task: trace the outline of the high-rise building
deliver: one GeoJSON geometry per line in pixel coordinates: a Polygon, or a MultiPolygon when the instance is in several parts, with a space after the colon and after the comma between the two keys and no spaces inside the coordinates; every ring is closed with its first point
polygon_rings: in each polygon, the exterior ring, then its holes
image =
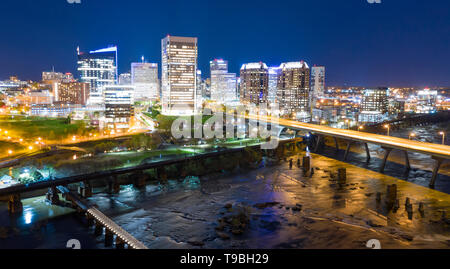
{"type": "Polygon", "coordinates": [[[417,94],[417,103],[415,111],[417,113],[422,113],[424,114],[429,113],[433,113],[437,111],[436,104],[437,96],[437,92],[436,90],[424,89],[425,90],[418,91],[417,94]]]}
{"type": "Polygon", "coordinates": [[[269,83],[268,100],[271,104],[276,102],[277,94],[277,89],[279,72],[280,68],[278,67],[270,67],[269,70],[269,83]]]}
{"type": "Polygon", "coordinates": [[[133,114],[133,105],[134,101],[133,99],[134,87],[125,85],[105,85],[103,93],[104,93],[105,107],[105,115],[106,127],[115,131],[120,132],[130,128],[130,120],[133,114]]]}
{"type": "Polygon", "coordinates": [[[162,39],[162,75],[161,79],[162,85],[162,113],[168,115],[191,115],[198,112],[202,104],[198,102],[197,93],[197,81],[196,77],[197,69],[197,57],[198,53],[197,42],[197,38],[191,37],[186,37],[168,36],[162,39]]]}
{"type": "Polygon", "coordinates": [[[363,90],[362,99],[360,108],[360,112],[359,116],[358,121],[363,122],[372,123],[381,122],[386,118],[388,110],[388,102],[389,88],[377,88],[375,89],[367,89],[363,90]]]}
{"type": "Polygon", "coordinates": [[[135,100],[154,100],[159,99],[158,73],[158,63],[147,63],[144,62],[140,63],[131,63],[131,84],[135,86],[135,100]]]}
{"type": "Polygon", "coordinates": [[[123,73],[119,75],[118,82],[119,85],[130,85],[132,84],[131,79],[131,73],[123,73]]]}
{"type": "Polygon", "coordinates": [[[99,104],[103,103],[103,87],[107,85],[112,85],[117,83],[118,76],[117,63],[117,46],[91,51],[88,53],[80,52],[78,49],[78,71],[80,74],[80,81],[90,84],[89,104],[99,104]]]}
{"type": "Polygon", "coordinates": [[[245,104],[255,104],[257,105],[268,102],[268,90],[269,86],[268,83],[269,79],[268,68],[265,63],[260,62],[258,63],[248,63],[241,66],[240,73],[240,101],[245,104]]]}
{"type": "Polygon", "coordinates": [[[73,104],[86,105],[88,97],[90,90],[90,83],[75,82],[63,83],[57,83],[57,88],[55,92],[55,100],[62,103],[67,104],[73,104]]]}
{"type": "Polygon", "coordinates": [[[319,98],[324,96],[325,90],[325,66],[318,66],[314,65],[311,69],[311,83],[312,99],[314,100],[318,100],[319,98]]]}
{"type": "Polygon", "coordinates": [[[297,62],[292,62],[282,63],[279,70],[277,94],[277,100],[279,104],[281,114],[288,115],[303,121],[309,121],[311,116],[310,97],[310,69],[306,62],[302,61],[297,62]]]}
{"type": "Polygon", "coordinates": [[[222,103],[226,103],[237,100],[237,88],[236,73],[228,73],[228,62],[222,59],[215,59],[212,61],[210,61],[211,83],[211,100],[213,100],[222,103]]]}

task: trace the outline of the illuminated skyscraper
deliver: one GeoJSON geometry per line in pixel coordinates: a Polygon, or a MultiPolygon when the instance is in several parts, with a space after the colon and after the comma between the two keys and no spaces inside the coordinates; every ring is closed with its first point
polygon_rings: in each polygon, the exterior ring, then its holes
{"type": "Polygon", "coordinates": [[[276,102],[277,93],[277,89],[279,72],[279,67],[270,67],[269,70],[269,85],[268,98],[268,102],[271,104],[276,102]]]}
{"type": "Polygon", "coordinates": [[[197,93],[197,81],[196,77],[197,67],[197,57],[198,53],[197,46],[197,38],[189,37],[166,36],[162,41],[162,113],[168,115],[190,115],[198,112],[202,104],[198,102],[197,93]]]}
{"type": "Polygon", "coordinates": [[[228,73],[228,62],[221,59],[216,59],[210,62],[211,80],[211,100],[213,100],[221,103],[225,103],[237,100],[237,96],[236,73],[228,73]]]}
{"type": "Polygon", "coordinates": [[[310,70],[306,62],[301,61],[299,62],[292,62],[282,63],[280,67],[278,79],[277,100],[282,114],[289,115],[303,121],[308,121],[311,115],[310,100],[310,85],[309,81],[310,77],[310,70]]]}
{"type": "Polygon", "coordinates": [[[104,87],[105,115],[106,125],[108,129],[114,130],[117,132],[122,132],[130,128],[130,120],[133,114],[133,102],[134,104],[133,96],[134,88],[133,86],[119,85],[106,85],[104,87]]]}
{"type": "Polygon", "coordinates": [[[103,103],[103,87],[106,85],[111,85],[117,83],[118,74],[117,71],[117,46],[91,51],[88,53],[80,52],[78,51],[78,71],[80,74],[80,81],[85,82],[90,84],[89,104],[99,104],[103,103]]]}
{"type": "Polygon", "coordinates": [[[135,87],[135,100],[154,100],[159,99],[158,73],[158,67],[157,63],[131,63],[131,82],[135,87]]]}
{"type": "Polygon", "coordinates": [[[315,101],[319,98],[324,96],[325,88],[325,67],[323,66],[313,66],[311,69],[311,85],[312,97],[315,101]]]}
{"type": "Polygon", "coordinates": [[[254,104],[258,105],[262,103],[268,103],[268,87],[269,89],[268,80],[269,74],[267,64],[260,62],[258,63],[250,63],[242,65],[240,72],[240,101],[244,104],[254,104]]]}
{"type": "Polygon", "coordinates": [[[388,102],[389,88],[377,88],[375,89],[367,89],[363,90],[361,106],[360,107],[359,121],[362,122],[374,123],[383,121],[387,116],[388,106],[388,102]]]}
{"type": "Polygon", "coordinates": [[[131,74],[129,73],[123,73],[119,75],[118,84],[123,85],[131,85],[131,74]]]}

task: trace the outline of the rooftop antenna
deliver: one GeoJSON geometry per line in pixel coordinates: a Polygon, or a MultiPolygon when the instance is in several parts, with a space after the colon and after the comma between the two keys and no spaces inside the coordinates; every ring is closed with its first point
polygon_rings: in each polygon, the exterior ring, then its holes
{"type": "Polygon", "coordinates": [[[77,55],[81,54],[80,53],[80,49],[78,45],[77,47],[77,55]]]}
{"type": "Polygon", "coordinates": [[[144,63],[144,56],[141,57],[142,63],[144,63]]]}

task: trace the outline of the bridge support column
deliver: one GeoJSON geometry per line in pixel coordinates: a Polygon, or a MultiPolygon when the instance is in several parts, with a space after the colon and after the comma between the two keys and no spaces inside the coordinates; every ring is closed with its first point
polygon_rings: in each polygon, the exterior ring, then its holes
{"type": "Polygon", "coordinates": [[[95,219],[88,213],[86,213],[87,226],[90,227],[94,225],[95,221],[95,219]]]}
{"type": "Polygon", "coordinates": [[[58,204],[60,202],[58,192],[56,188],[56,186],[53,186],[49,188],[48,191],[46,195],[46,199],[53,205],[58,204]]]}
{"type": "Polygon", "coordinates": [[[409,171],[411,168],[409,158],[408,153],[405,149],[404,153],[405,157],[405,161],[406,171],[409,171]]]}
{"type": "Polygon", "coordinates": [[[99,236],[103,234],[103,225],[97,221],[96,221],[95,225],[95,229],[94,232],[95,236],[99,236]]]}
{"type": "Polygon", "coordinates": [[[389,155],[392,150],[392,148],[381,147],[386,151],[382,162],[382,164],[380,169],[380,173],[383,173],[385,168],[386,163],[389,155]]]}
{"type": "Polygon", "coordinates": [[[145,187],[146,183],[146,177],[142,171],[139,171],[135,176],[134,174],[134,179],[133,184],[135,188],[141,188],[145,187]]]}
{"type": "Polygon", "coordinates": [[[444,160],[440,158],[433,157],[433,158],[435,161],[435,163],[433,171],[431,180],[429,185],[430,187],[434,187],[438,174],[439,169],[441,165],[444,160]]]}
{"type": "Polygon", "coordinates": [[[303,157],[303,161],[302,163],[304,175],[306,175],[307,172],[310,171],[310,158],[309,156],[305,156],[303,157]]]}
{"type": "Polygon", "coordinates": [[[366,152],[366,161],[369,162],[371,158],[370,153],[368,146],[367,142],[366,144],[365,142],[364,144],[366,152]]]}
{"type": "Polygon", "coordinates": [[[353,141],[349,141],[347,142],[347,146],[344,156],[344,161],[346,161],[349,153],[350,151],[350,149],[353,143],[353,141]]]}
{"type": "Polygon", "coordinates": [[[92,197],[92,186],[89,182],[85,181],[84,181],[79,185],[78,190],[78,192],[81,197],[86,197],[84,198],[92,197]]]}
{"type": "Polygon", "coordinates": [[[114,176],[110,178],[108,182],[108,192],[111,194],[116,194],[120,192],[120,185],[117,181],[117,177],[115,176],[114,176]]]}
{"type": "Polygon", "coordinates": [[[318,152],[319,147],[321,142],[323,138],[322,135],[318,135],[317,140],[315,147],[314,152],[318,152]]]}
{"type": "Polygon", "coordinates": [[[23,205],[21,201],[20,194],[14,194],[9,196],[8,207],[8,211],[13,214],[16,213],[21,213],[23,210],[23,205]]]}
{"type": "Polygon", "coordinates": [[[109,247],[112,246],[113,242],[114,236],[113,232],[112,232],[108,229],[105,226],[105,241],[104,243],[105,247],[109,247]]]}
{"type": "Polygon", "coordinates": [[[338,141],[336,137],[333,137],[334,139],[336,151],[337,154],[339,151],[339,146],[338,141]]]}
{"type": "Polygon", "coordinates": [[[124,249],[125,247],[125,242],[117,236],[116,235],[115,245],[117,249],[124,249]]]}

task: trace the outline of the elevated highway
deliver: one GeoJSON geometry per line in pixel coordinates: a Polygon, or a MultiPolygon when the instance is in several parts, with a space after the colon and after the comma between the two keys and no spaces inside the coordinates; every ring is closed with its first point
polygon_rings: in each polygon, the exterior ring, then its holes
{"type": "Polygon", "coordinates": [[[323,137],[326,136],[332,137],[335,139],[337,150],[338,148],[337,139],[342,139],[347,141],[347,146],[346,153],[344,157],[346,159],[351,146],[355,142],[363,143],[366,147],[367,159],[370,160],[370,155],[367,144],[375,144],[380,146],[386,151],[380,172],[383,172],[388,157],[392,149],[400,150],[405,152],[406,166],[409,170],[410,166],[407,152],[415,152],[431,156],[435,161],[432,178],[430,182],[430,186],[434,186],[438,171],[442,163],[443,162],[450,159],[450,146],[423,142],[383,135],[368,133],[359,131],[339,129],[321,125],[300,122],[292,120],[277,118],[272,118],[267,116],[249,115],[245,115],[246,119],[274,124],[278,124],[280,127],[295,130],[307,131],[318,135],[315,151],[317,151],[320,143],[323,141],[323,137]]]}

